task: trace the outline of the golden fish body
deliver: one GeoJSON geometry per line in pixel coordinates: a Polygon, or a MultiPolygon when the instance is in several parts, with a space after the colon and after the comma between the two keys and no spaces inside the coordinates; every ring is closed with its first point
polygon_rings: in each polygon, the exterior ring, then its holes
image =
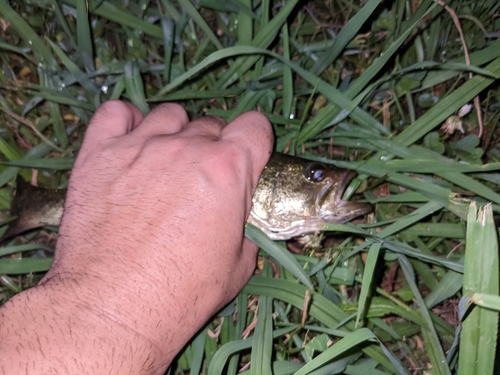
{"type": "MultiPolygon", "coordinates": [[[[350,171],[296,157],[274,153],[262,174],[253,197],[253,206],[248,222],[256,226],[274,240],[282,240],[321,230],[323,224],[334,223],[342,223],[372,211],[371,205],[364,203],[342,201],[341,196],[354,174],[350,171]]],[[[13,216],[18,216],[10,224],[0,242],[20,233],[47,225],[58,226],[62,217],[66,193],[66,190],[45,189],[32,186],[18,178],[16,193],[13,199],[11,211],[13,216]]]]}

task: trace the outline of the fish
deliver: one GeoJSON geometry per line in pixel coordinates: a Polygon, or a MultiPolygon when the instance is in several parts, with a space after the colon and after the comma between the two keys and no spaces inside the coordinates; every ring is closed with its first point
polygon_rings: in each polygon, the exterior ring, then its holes
{"type": "MultiPolygon", "coordinates": [[[[262,173],[252,199],[253,206],[247,222],[262,230],[271,240],[287,240],[291,238],[320,231],[326,223],[344,223],[358,217],[372,212],[373,208],[369,203],[342,200],[343,193],[354,176],[355,172],[335,167],[334,166],[280,153],[273,153],[262,173]]],[[[9,224],[8,228],[0,239],[0,243],[17,235],[44,226],[58,226],[62,218],[66,193],[66,189],[49,189],[32,186],[19,177],[11,207],[11,216],[15,217],[9,224]]]]}

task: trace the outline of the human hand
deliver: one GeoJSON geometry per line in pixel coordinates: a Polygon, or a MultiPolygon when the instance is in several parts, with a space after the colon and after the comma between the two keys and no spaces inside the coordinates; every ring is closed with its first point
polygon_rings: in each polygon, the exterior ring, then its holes
{"type": "MultiPolygon", "coordinates": [[[[41,300],[40,293],[49,295],[57,315],[70,311],[73,319],[67,322],[73,339],[63,338],[65,347],[81,361],[88,351],[83,343],[93,340],[108,340],[129,345],[137,342],[141,350],[123,349],[153,370],[146,373],[162,373],[175,355],[206,321],[233,298],[244,286],[254,271],[257,247],[243,236],[243,229],[251,208],[251,198],[261,173],[271,154],[272,132],[268,121],[260,113],[252,112],[242,115],[226,126],[219,118],[208,117],[189,122],[185,111],[176,104],[160,105],[144,118],[134,105],[111,100],[99,108],[90,123],[72,173],[53,266],[31,298],[41,300]],[[74,339],[79,342],[80,350],[70,349],[74,339]]],[[[124,364],[109,360],[99,368],[109,374],[124,364]]],[[[139,373],[129,357],[125,362],[133,373],[139,373]]]]}

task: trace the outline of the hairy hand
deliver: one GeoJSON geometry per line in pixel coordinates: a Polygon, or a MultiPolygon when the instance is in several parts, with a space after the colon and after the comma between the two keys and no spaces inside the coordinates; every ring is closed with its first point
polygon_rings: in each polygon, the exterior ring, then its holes
{"type": "Polygon", "coordinates": [[[246,113],[227,125],[219,118],[207,117],[190,122],[183,108],[174,104],[160,105],[144,118],[134,105],[111,100],[99,108],[90,123],[72,174],[53,267],[42,281],[40,288],[51,293],[64,293],[64,300],[101,322],[101,326],[117,325],[120,337],[126,336],[128,331],[140,337],[164,357],[153,362],[163,361],[163,367],[202,325],[241,290],[252,274],[255,266],[257,247],[243,236],[244,225],[251,209],[251,198],[261,173],[271,153],[272,133],[269,122],[258,112],[246,113]]]}

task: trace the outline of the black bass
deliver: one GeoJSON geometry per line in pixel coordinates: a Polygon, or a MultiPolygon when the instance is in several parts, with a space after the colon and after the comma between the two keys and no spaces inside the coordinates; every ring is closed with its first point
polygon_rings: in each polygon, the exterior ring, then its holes
{"type": "MultiPolygon", "coordinates": [[[[323,224],[346,222],[372,211],[372,206],[366,203],[343,201],[342,194],[354,176],[354,172],[324,164],[282,154],[274,153],[263,171],[253,198],[253,205],[248,222],[256,226],[274,240],[283,240],[320,230],[323,224]]],[[[11,209],[12,215],[18,217],[10,223],[4,235],[0,238],[0,242],[26,231],[48,225],[57,227],[62,219],[66,190],[45,189],[32,186],[19,178],[11,209]]]]}

